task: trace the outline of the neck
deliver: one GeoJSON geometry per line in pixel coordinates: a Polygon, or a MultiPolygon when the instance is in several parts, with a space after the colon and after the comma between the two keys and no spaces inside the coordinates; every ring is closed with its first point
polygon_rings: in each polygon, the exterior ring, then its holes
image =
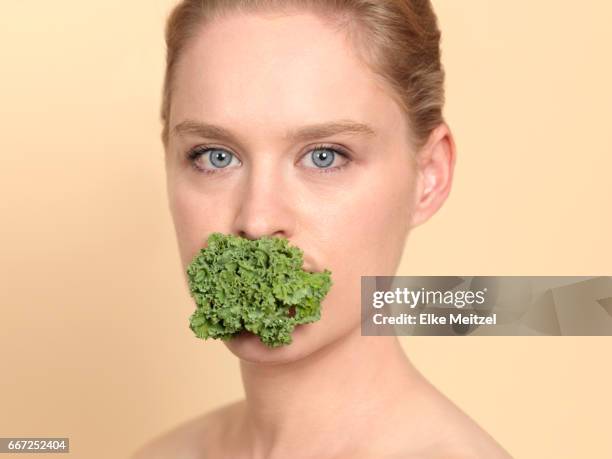
{"type": "MultiPolygon", "coordinates": [[[[351,333],[302,359],[279,365],[264,365],[241,361],[240,366],[246,396],[244,414],[244,434],[250,438],[253,453],[255,457],[293,457],[296,450],[306,454],[305,449],[324,445],[326,454],[349,450],[356,438],[363,440],[385,416],[391,412],[399,397],[405,397],[413,392],[410,388],[418,381],[420,376],[404,353],[396,336],[362,336],[358,328],[351,333]]],[[[322,451],[307,451],[315,456],[322,451]]]]}

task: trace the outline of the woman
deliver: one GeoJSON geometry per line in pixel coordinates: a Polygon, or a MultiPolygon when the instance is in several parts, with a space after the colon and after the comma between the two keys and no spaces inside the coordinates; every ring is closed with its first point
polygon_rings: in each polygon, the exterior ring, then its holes
{"type": "Polygon", "coordinates": [[[269,349],[254,335],[246,332],[225,344],[239,360],[246,398],[188,422],[148,443],[134,458],[162,458],[509,458],[498,444],[416,372],[395,337],[360,335],[360,276],[395,275],[409,230],[433,216],[450,192],[455,156],[453,137],[442,117],[443,77],[439,53],[439,32],[431,5],[425,0],[383,1],[218,1],[184,0],[171,12],[166,31],[168,54],[162,115],[169,203],[185,269],[212,232],[230,233],[253,239],[268,235],[282,237],[303,249],[306,271],[332,271],[333,286],[322,304],[322,319],[296,328],[291,345],[269,349]]]}

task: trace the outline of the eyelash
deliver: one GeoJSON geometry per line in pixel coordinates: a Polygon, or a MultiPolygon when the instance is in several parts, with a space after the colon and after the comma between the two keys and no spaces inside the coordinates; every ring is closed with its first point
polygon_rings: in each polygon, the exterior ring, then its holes
{"type": "MultiPolygon", "coordinates": [[[[226,168],[208,169],[201,169],[196,164],[196,160],[211,150],[225,150],[224,148],[209,146],[197,146],[190,150],[187,155],[189,161],[191,165],[197,172],[207,174],[216,174],[226,168]]],[[[329,150],[343,157],[348,160],[346,163],[340,166],[325,168],[317,168],[319,173],[335,173],[345,168],[350,162],[350,157],[345,151],[335,146],[323,144],[319,144],[312,147],[307,154],[311,154],[314,150],[329,150]]],[[[233,153],[229,152],[234,157],[233,153]]]]}

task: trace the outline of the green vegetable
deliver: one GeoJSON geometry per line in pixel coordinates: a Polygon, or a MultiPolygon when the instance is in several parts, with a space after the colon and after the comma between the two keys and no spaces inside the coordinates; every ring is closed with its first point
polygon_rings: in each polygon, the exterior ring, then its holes
{"type": "Polygon", "coordinates": [[[292,340],[291,334],[297,324],[303,324],[318,321],[321,316],[321,301],[327,294],[332,284],[329,269],[319,274],[302,270],[303,252],[299,247],[289,246],[286,239],[268,236],[255,240],[251,240],[232,235],[213,233],[208,238],[207,245],[194,258],[187,269],[189,288],[197,306],[195,311],[190,317],[190,328],[199,339],[213,338],[229,340],[243,330],[247,330],[257,335],[264,344],[273,347],[290,344],[292,340]]]}

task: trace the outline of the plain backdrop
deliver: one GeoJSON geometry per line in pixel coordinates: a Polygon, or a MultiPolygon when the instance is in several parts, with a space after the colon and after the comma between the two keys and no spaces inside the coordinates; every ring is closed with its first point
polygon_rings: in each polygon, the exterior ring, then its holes
{"type": "MultiPolygon", "coordinates": [[[[0,436],[70,436],[72,457],[94,459],[125,457],[154,435],[243,395],[237,359],[219,342],[197,340],[187,326],[194,306],[184,285],[173,226],[167,206],[159,109],[165,54],[162,29],[174,1],[146,0],[90,2],[60,0],[52,2],[3,2],[0,18],[0,257],[0,436]]],[[[612,128],[612,67],[610,60],[612,5],[602,1],[562,1],[434,0],[443,33],[443,60],[447,73],[446,117],[456,136],[458,156],[452,193],[439,213],[411,234],[397,275],[612,275],[612,128]]],[[[612,411],[611,337],[405,337],[401,339],[410,358],[426,376],[518,458],[611,458],[612,451],[609,428],[612,411]]]]}

